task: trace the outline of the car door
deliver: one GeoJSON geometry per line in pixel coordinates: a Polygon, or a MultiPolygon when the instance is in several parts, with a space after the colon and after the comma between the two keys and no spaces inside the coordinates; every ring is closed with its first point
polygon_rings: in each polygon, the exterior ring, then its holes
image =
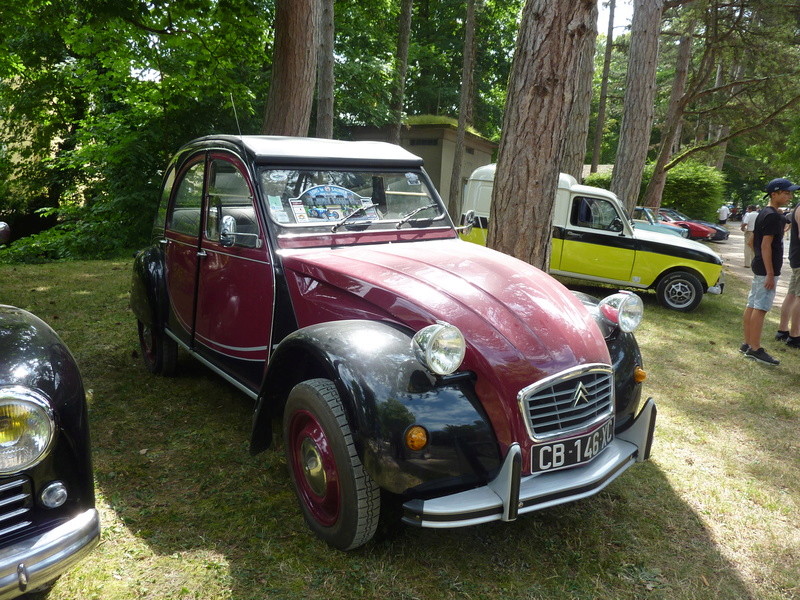
{"type": "Polygon", "coordinates": [[[196,351],[252,390],[258,390],[269,354],[274,300],[274,277],[264,229],[257,208],[254,186],[244,165],[232,155],[211,153],[208,158],[202,234],[200,239],[194,343],[196,351]]]}
{"type": "Polygon", "coordinates": [[[165,254],[165,271],[169,300],[168,328],[176,338],[188,346],[192,345],[193,336],[198,263],[199,237],[201,227],[205,166],[205,155],[201,154],[191,158],[176,179],[176,186],[167,215],[164,234],[165,254]]]}
{"type": "Polygon", "coordinates": [[[624,282],[630,280],[635,257],[635,239],[625,227],[624,219],[612,202],[607,199],[587,196],[576,196],[571,199],[567,226],[565,230],[559,272],[572,273],[594,279],[624,282]]]}

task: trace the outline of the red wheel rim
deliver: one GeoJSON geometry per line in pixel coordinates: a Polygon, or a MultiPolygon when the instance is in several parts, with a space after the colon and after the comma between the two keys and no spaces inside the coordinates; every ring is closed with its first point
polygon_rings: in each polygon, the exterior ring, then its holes
{"type": "Polygon", "coordinates": [[[143,353],[145,354],[145,358],[151,363],[154,363],[155,359],[155,336],[154,332],[150,326],[142,324],[141,335],[143,353]]]}
{"type": "Polygon", "coordinates": [[[298,411],[292,416],[288,441],[291,459],[291,467],[300,497],[305,506],[315,520],[322,525],[328,527],[336,523],[340,509],[340,492],[338,471],[332,449],[324,430],[313,414],[307,411],[298,411]]]}

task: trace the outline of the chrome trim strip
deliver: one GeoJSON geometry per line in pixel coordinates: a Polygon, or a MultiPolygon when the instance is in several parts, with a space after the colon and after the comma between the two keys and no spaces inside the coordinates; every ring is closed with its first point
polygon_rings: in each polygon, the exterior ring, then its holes
{"type": "Polygon", "coordinates": [[[175,336],[170,330],[165,329],[166,334],[170,336],[175,342],[199,361],[229,383],[241,391],[253,400],[257,399],[258,394],[217,367],[212,363],[194,351],[186,344],[175,336]]]}

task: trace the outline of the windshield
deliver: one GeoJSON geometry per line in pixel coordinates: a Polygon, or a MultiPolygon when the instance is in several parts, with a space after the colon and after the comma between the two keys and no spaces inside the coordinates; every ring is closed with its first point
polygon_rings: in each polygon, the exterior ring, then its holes
{"type": "Polygon", "coordinates": [[[444,222],[446,213],[418,172],[386,172],[366,171],[263,169],[259,172],[259,178],[271,220],[280,226],[292,228],[326,227],[332,231],[371,227],[384,228],[413,227],[426,227],[437,221],[444,222]]]}

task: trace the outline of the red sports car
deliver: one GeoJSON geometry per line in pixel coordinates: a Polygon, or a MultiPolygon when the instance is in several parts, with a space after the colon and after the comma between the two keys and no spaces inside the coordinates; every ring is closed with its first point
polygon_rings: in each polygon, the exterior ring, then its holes
{"type": "Polygon", "coordinates": [[[680,220],[674,218],[660,211],[659,216],[661,222],[680,226],[686,228],[689,232],[689,238],[695,240],[712,240],[715,234],[715,230],[709,227],[696,222],[680,220]]]}

